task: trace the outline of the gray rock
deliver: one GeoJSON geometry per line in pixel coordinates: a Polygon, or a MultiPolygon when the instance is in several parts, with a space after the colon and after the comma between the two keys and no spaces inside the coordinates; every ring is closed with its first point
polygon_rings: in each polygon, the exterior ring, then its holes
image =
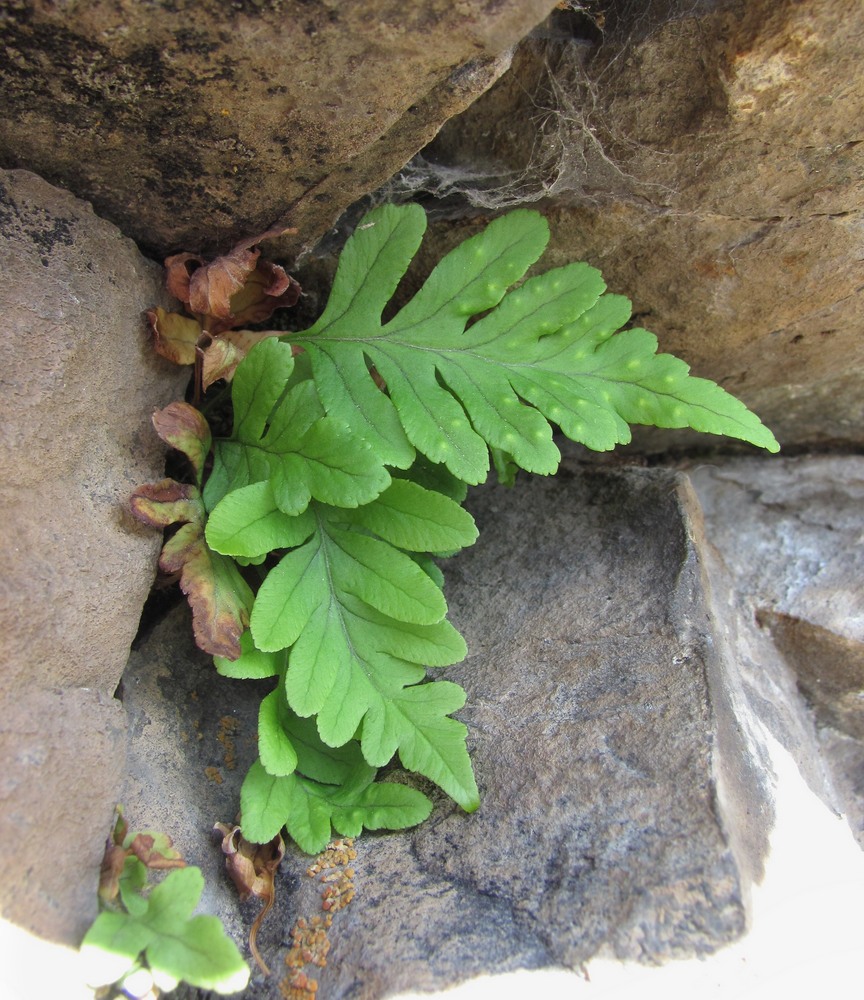
{"type": "Polygon", "coordinates": [[[232,823],[239,812],[239,785],[257,754],[257,723],[259,703],[270,685],[225,679],[216,674],[212,659],[194,646],[190,611],[178,590],[175,606],[132,651],[119,691],[128,719],[128,744],[127,765],[120,799],[131,830],[152,829],[167,833],[189,864],[202,868],[206,882],[202,907],[209,912],[219,913],[237,942],[244,940],[257,907],[254,902],[241,909],[234,889],[225,876],[223,856],[212,830],[216,822],[232,823]]]}
{"type": "Polygon", "coordinates": [[[154,357],[142,318],[143,309],[164,300],[160,271],[111,225],[96,217],[89,206],[26,172],[0,172],[0,309],[4,318],[4,355],[0,379],[0,528],[4,565],[0,588],[0,692],[5,707],[1,724],[3,783],[0,836],[6,845],[0,871],[3,916],[46,937],[76,944],[95,913],[98,868],[124,762],[123,712],[113,699],[152,579],[159,537],[134,522],[125,506],[135,486],[163,477],[164,453],[148,421],[153,410],[182,395],[189,374],[154,357]],[[48,847],[62,843],[75,849],[48,847]]]}
{"type": "MultiPolygon", "coordinates": [[[[445,674],[468,690],[464,719],[483,800],[479,812],[468,817],[440,794],[432,818],[416,830],[387,836],[365,835],[355,844],[355,899],[333,919],[327,968],[306,967],[328,998],[381,997],[404,989],[437,990],[482,972],[561,965],[573,968],[600,952],[649,963],[711,952],[744,932],[746,884],[758,867],[770,810],[758,777],[741,762],[733,725],[713,707],[726,682],[714,652],[689,515],[693,499],[682,479],[667,471],[591,469],[570,464],[554,479],[522,480],[513,491],[483,487],[470,500],[482,533],[476,546],[445,565],[451,614],[469,642],[469,658],[445,674]],[[757,830],[729,832],[748,811],[761,825],[757,830]]],[[[237,934],[257,908],[232,901],[218,848],[207,842],[213,820],[232,820],[245,767],[254,756],[256,702],[268,688],[220,678],[189,640],[188,615],[178,608],[132,656],[124,681],[124,703],[132,719],[126,804],[133,825],[163,828],[207,876],[211,905],[237,934]]],[[[255,976],[247,997],[276,998],[296,917],[321,915],[321,884],[304,873],[310,861],[291,848],[279,876],[277,905],[259,934],[259,945],[275,973],[269,981],[255,976]]]]}
{"type": "Polygon", "coordinates": [[[834,808],[845,813],[859,842],[864,846],[864,743],[861,726],[864,701],[864,593],[862,589],[861,512],[864,499],[864,460],[859,456],[813,456],[799,459],[739,459],[696,466],[688,471],[700,500],[713,550],[706,550],[717,616],[735,633],[729,638],[731,660],[739,665],[749,701],[774,737],[792,753],[813,790],[834,808]]]}
{"type": "Polygon", "coordinates": [[[713,543],[754,607],[765,612],[808,621],[850,641],[864,642],[864,595],[860,587],[860,545],[861,511],[864,500],[864,458],[839,455],[787,459],[782,456],[694,463],[686,470],[697,491],[713,543]]]}
{"type": "Polygon", "coordinates": [[[258,0],[227,5],[218,0],[187,4],[102,0],[84,5],[4,4],[1,12],[5,57],[0,68],[0,91],[5,112],[0,123],[0,166],[32,169],[93,202],[98,212],[154,253],[221,249],[268,228],[280,217],[299,229],[296,239],[283,245],[287,252],[318,241],[347,206],[381,184],[434,136],[447,117],[464,109],[507,68],[510,48],[550,11],[553,0],[399,0],[366,0],[358,4],[335,0],[258,0]]]}

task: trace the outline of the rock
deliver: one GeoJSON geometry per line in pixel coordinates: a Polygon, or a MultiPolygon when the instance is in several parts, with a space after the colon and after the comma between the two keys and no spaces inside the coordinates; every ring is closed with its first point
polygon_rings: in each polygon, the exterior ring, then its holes
{"type": "Polygon", "coordinates": [[[265,230],[280,217],[299,229],[295,240],[282,245],[286,253],[315,243],[348,205],[382,183],[432,138],[446,118],[468,106],[508,66],[510,48],[550,11],[553,0],[463,0],[455,5],[447,0],[366,0],[361,5],[332,0],[270,0],[225,4],[211,0],[194,5],[100,2],[84,6],[5,4],[2,16],[5,55],[0,72],[0,90],[5,111],[0,128],[0,165],[29,168],[94,202],[97,211],[157,256],[176,250],[207,252],[265,230]]]}
{"type": "MultiPolygon", "coordinates": [[[[736,725],[714,708],[725,696],[723,667],[714,655],[689,515],[693,501],[684,481],[667,471],[590,469],[571,463],[554,479],[521,480],[515,489],[480,488],[469,502],[481,529],[478,545],[445,564],[451,616],[468,641],[470,657],[445,675],[466,687],[469,742],[483,799],[480,811],[468,817],[440,794],[432,818],[415,830],[393,835],[365,835],[354,844],[354,900],[333,918],[326,969],[306,968],[328,998],[373,998],[405,990],[438,990],[480,973],[562,966],[575,968],[600,951],[648,963],[711,952],[741,935],[746,924],[745,887],[758,871],[772,810],[760,777],[736,744],[736,725]]],[[[132,719],[126,804],[132,824],[166,830],[189,859],[204,868],[210,903],[236,935],[258,909],[234,903],[209,827],[233,818],[245,769],[254,757],[257,702],[270,686],[225,680],[191,644],[188,614],[178,607],[131,657],[124,680],[124,704],[132,719]]],[[[268,981],[256,976],[246,995],[252,999],[278,997],[292,925],[299,916],[320,916],[322,884],[304,873],[310,861],[291,847],[278,879],[277,904],[259,933],[258,944],[275,973],[268,981]]]]}
{"type": "MultiPolygon", "coordinates": [[[[0,825],[8,848],[3,861],[2,917],[45,938],[76,946],[95,916],[99,866],[123,774],[126,721],[121,705],[99,688],[65,686],[55,689],[34,685],[11,699],[4,697],[4,719],[0,735],[0,758],[3,762],[2,797],[3,813],[0,825]]],[[[44,663],[33,661],[34,671],[44,663]]]]}
{"type": "Polygon", "coordinates": [[[830,726],[858,740],[864,740],[864,642],[848,639],[803,619],[768,611],[757,612],[757,622],[769,630],[776,645],[794,671],[799,689],[812,708],[820,726],[830,726]]]}
{"type": "Polygon", "coordinates": [[[741,665],[749,695],[772,735],[792,754],[813,789],[831,806],[846,815],[858,840],[864,847],[864,733],[861,726],[864,701],[864,596],[862,592],[861,511],[864,498],[864,460],[859,456],[814,456],[798,459],[738,459],[694,466],[688,472],[699,497],[715,554],[705,552],[712,565],[712,586],[719,619],[736,623],[729,659],[741,665]],[[813,716],[791,714],[796,687],[813,716]],[[827,782],[821,757],[828,763],[831,780],[827,782]]]}
{"type": "Polygon", "coordinates": [[[200,866],[206,878],[202,910],[219,913],[235,940],[243,943],[258,907],[254,901],[239,908],[236,891],[225,875],[224,858],[212,830],[215,822],[232,823],[239,812],[239,785],[257,754],[257,721],[259,704],[270,685],[230,680],[217,675],[212,660],[194,645],[190,612],[178,589],[174,606],[131,653],[119,693],[128,719],[127,765],[120,799],[131,830],[154,829],[167,833],[189,864],[200,866]]]}
{"type": "Polygon", "coordinates": [[[7,846],[0,869],[3,916],[40,935],[76,945],[95,913],[98,871],[126,754],[122,706],[113,699],[154,573],[160,538],[133,521],[125,505],[135,486],[163,477],[164,452],[148,421],[153,410],[182,395],[189,373],[154,357],[143,322],[142,310],[165,299],[159,270],[110,224],[96,217],[89,206],[26,172],[0,172],[0,303],[5,325],[0,424],[0,532],[5,563],[0,592],[3,784],[0,836],[7,846]]]}
{"type": "MultiPolygon", "coordinates": [[[[861,444],[864,425],[864,323],[858,305],[864,270],[860,249],[864,190],[864,149],[856,131],[864,113],[864,72],[859,41],[864,25],[864,7],[837,0],[778,5],[768,0],[731,0],[702,4],[603,5],[607,19],[590,20],[591,4],[555,16],[521,46],[508,73],[464,113],[450,120],[433,143],[386,188],[387,197],[427,195],[426,206],[456,216],[541,200],[553,231],[545,268],[584,258],[602,270],[610,289],[632,299],[637,322],[658,334],[662,348],[686,359],[698,374],[718,381],[756,410],[784,445],[861,444]]],[[[637,436],[643,450],[701,446],[695,434],[650,432],[637,436]]],[[[427,247],[427,262],[438,258],[442,246],[466,235],[466,225],[441,224],[438,240],[427,247]]]]}
{"type": "Polygon", "coordinates": [[[794,458],[741,459],[692,463],[687,472],[699,495],[712,543],[722,554],[724,563],[740,582],[740,589],[756,612],[775,620],[801,620],[852,643],[864,643],[864,598],[860,586],[860,515],[864,494],[864,458],[838,455],[794,458]]]}

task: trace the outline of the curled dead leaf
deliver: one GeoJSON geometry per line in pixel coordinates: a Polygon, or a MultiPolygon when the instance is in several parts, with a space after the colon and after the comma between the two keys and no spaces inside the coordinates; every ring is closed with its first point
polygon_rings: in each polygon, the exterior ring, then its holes
{"type": "Polygon", "coordinates": [[[255,269],[260,252],[259,250],[237,249],[195,269],[190,276],[188,304],[192,312],[227,320],[234,318],[230,300],[242,290],[246,281],[255,269]]]}
{"type": "Polygon", "coordinates": [[[281,266],[265,260],[259,261],[256,267],[248,275],[241,289],[232,296],[230,303],[231,315],[231,327],[265,322],[277,308],[290,307],[297,303],[302,288],[297,281],[288,275],[281,266]]]}
{"type": "Polygon", "coordinates": [[[187,597],[193,614],[193,632],[197,646],[209,654],[231,660],[237,659],[241,655],[240,637],[248,626],[254,595],[233,561],[209,548],[204,537],[205,516],[202,502],[200,517],[194,522],[185,524],[164,545],[159,562],[160,569],[167,574],[180,572],[180,588],[187,597]]]}
{"type": "Polygon", "coordinates": [[[107,843],[100,869],[99,896],[107,904],[117,898],[127,857],[135,856],[147,867],[153,869],[185,868],[186,864],[179,851],[174,848],[171,838],[164,834],[147,831],[129,834],[122,807],[117,805],[115,824],[107,843]]]}
{"type": "Polygon", "coordinates": [[[190,253],[181,253],[167,257],[164,262],[166,272],[166,288],[171,295],[188,306],[190,301],[190,281],[193,273],[206,263],[205,259],[198,255],[190,253]]]}
{"type": "Polygon", "coordinates": [[[131,853],[149,868],[160,870],[186,867],[186,863],[178,851],[173,848],[171,839],[161,834],[161,842],[158,842],[156,836],[148,832],[137,833],[127,848],[127,854],[131,853]]]}
{"type": "Polygon", "coordinates": [[[154,341],[154,347],[157,353],[176,364],[194,364],[196,347],[202,334],[202,328],[198,321],[177,313],[170,313],[160,307],[146,311],[146,315],[154,341]]]}
{"type": "Polygon", "coordinates": [[[107,843],[100,869],[98,896],[106,903],[116,899],[119,892],[119,880],[123,870],[128,851],[109,839],[107,843]]]}
{"type": "Polygon", "coordinates": [[[275,873],[284,856],[285,846],[282,836],[278,835],[266,844],[258,844],[246,840],[242,835],[240,826],[217,823],[213,828],[223,835],[222,850],[226,857],[226,868],[239,893],[241,900],[246,900],[251,895],[266,899],[273,895],[275,873]]]}
{"type": "Polygon", "coordinates": [[[240,242],[231,251],[208,262],[201,256],[189,253],[174,254],[165,260],[167,290],[186,305],[191,312],[202,318],[202,327],[213,335],[242,324],[261,322],[271,315],[275,308],[294,305],[300,294],[300,285],[279,265],[259,260],[260,252],[255,246],[261,241],[291,231],[277,228],[240,242]]]}
{"type": "Polygon", "coordinates": [[[202,479],[204,464],[211,447],[212,441],[211,431],[206,419],[201,412],[185,402],[175,401],[164,408],[155,412],[152,418],[153,425],[162,441],[186,455],[195,473],[196,482],[200,485],[202,479]]]}
{"type": "Polygon", "coordinates": [[[227,339],[230,335],[230,331],[218,338],[214,339],[208,347],[201,352],[201,387],[204,392],[214,383],[220,379],[231,380],[238,364],[245,356],[246,352],[227,339]]]}
{"type": "Polygon", "coordinates": [[[141,521],[154,527],[163,527],[182,522],[180,529],[164,544],[159,561],[160,570],[167,574],[179,574],[180,587],[188,599],[193,615],[193,631],[198,648],[213,655],[233,660],[241,656],[240,637],[248,625],[254,596],[233,560],[210,549],[204,537],[206,513],[198,487],[168,479],[139,487],[130,498],[131,511],[141,521]]]}
{"type": "Polygon", "coordinates": [[[285,843],[279,834],[266,844],[257,844],[246,840],[242,835],[240,826],[216,823],[213,829],[222,835],[222,850],[226,857],[226,868],[237,889],[241,900],[245,900],[252,896],[262,898],[265,902],[250,931],[249,940],[250,948],[257,963],[266,976],[270,971],[257,949],[257,933],[265,917],[275,902],[275,874],[284,856],[285,843]]]}
{"type": "Polygon", "coordinates": [[[199,518],[200,493],[194,485],[180,483],[172,479],[166,479],[154,484],[146,484],[136,489],[130,498],[130,505],[132,512],[137,519],[152,527],[164,528],[175,523],[195,521],[199,518]]]}
{"type": "Polygon", "coordinates": [[[238,365],[252,348],[266,338],[283,336],[285,332],[276,330],[254,331],[242,329],[225,331],[216,338],[212,342],[202,353],[202,386],[204,390],[220,379],[231,380],[238,365]]]}
{"type": "Polygon", "coordinates": [[[277,227],[239,243],[229,252],[209,262],[197,254],[181,253],[165,258],[167,290],[185,305],[194,318],[157,308],[148,311],[147,316],[157,352],[177,364],[194,364],[194,399],[196,403],[209,386],[220,379],[230,380],[237,366],[251,347],[263,337],[280,335],[275,330],[255,334],[245,329],[239,337],[229,335],[235,328],[264,322],[277,308],[295,306],[302,288],[281,266],[260,258],[259,242],[294,230],[277,227]]]}

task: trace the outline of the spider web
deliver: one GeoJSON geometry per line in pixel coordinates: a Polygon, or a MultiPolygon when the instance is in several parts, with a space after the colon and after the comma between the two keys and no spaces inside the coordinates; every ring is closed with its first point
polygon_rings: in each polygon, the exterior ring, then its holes
{"type": "Polygon", "coordinates": [[[433,217],[455,217],[477,211],[498,211],[554,197],[591,204],[612,197],[649,197],[657,186],[645,175],[636,177],[627,171],[628,154],[637,145],[612,125],[604,107],[603,95],[620,62],[640,43],[670,21],[699,15],[723,5],[725,0],[574,0],[564,3],[517,47],[510,70],[467,111],[446,123],[437,137],[372,197],[371,202],[419,200],[433,217]]]}

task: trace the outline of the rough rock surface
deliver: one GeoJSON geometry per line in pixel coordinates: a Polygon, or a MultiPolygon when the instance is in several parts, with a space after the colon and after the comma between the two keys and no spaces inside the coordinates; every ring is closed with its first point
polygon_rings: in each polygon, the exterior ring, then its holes
{"type": "MultiPolygon", "coordinates": [[[[553,233],[546,266],[583,258],[601,268],[611,289],[632,299],[638,322],[658,334],[662,346],[744,399],[772,428],[783,445],[864,441],[864,322],[860,308],[864,261],[861,251],[864,201],[864,62],[861,58],[864,6],[837,0],[798,3],[764,0],[670,3],[585,3],[583,12],[559,12],[519,48],[510,71],[466,112],[450,121],[433,144],[387,188],[388,197],[405,191],[435,195],[428,203],[458,215],[468,204],[481,211],[543,198],[553,233]]],[[[694,435],[642,435],[642,445],[662,452],[671,442],[699,446],[694,435]]],[[[430,254],[436,260],[441,245],[466,235],[463,222],[454,234],[446,224],[430,254]]]]}
{"type": "Polygon", "coordinates": [[[0,83],[4,113],[0,127],[0,165],[28,168],[92,201],[97,211],[157,256],[176,249],[203,252],[265,230],[280,216],[300,231],[293,248],[323,236],[346,206],[383,182],[431,139],[447,118],[462,110],[507,68],[508,50],[555,6],[551,0],[369,0],[357,4],[334,0],[260,0],[227,4],[214,0],[192,3],[100,0],[86,4],[0,3],[3,48],[0,83]]]}
{"type": "Polygon", "coordinates": [[[102,848],[125,759],[124,714],[114,695],[153,575],[159,538],[135,523],[123,508],[132,488],[163,476],[164,454],[148,420],[154,409],[181,395],[189,374],[152,355],[141,311],[163,299],[160,269],[143,258],[115,227],[96,217],[89,206],[27,172],[0,172],[0,310],[4,318],[4,355],[0,381],[0,537],[4,565],[0,588],[0,692],[4,706],[1,727],[0,838],[6,846],[0,868],[2,916],[49,938],[77,944],[96,908],[95,891],[102,848]]]}
{"type": "MultiPolygon", "coordinates": [[[[764,824],[770,815],[756,774],[734,771],[717,747],[735,740],[711,706],[725,682],[714,655],[688,513],[693,500],[681,478],[666,471],[588,469],[571,464],[553,480],[522,481],[514,491],[484,487],[471,500],[482,533],[476,546],[445,565],[451,614],[469,642],[469,659],[446,674],[466,687],[469,699],[463,713],[483,799],[480,810],[469,818],[441,796],[430,820],[416,830],[387,836],[364,835],[355,845],[354,901],[334,917],[327,969],[306,968],[329,999],[382,997],[399,990],[443,988],[480,972],[562,965],[573,968],[599,951],[648,962],[712,951],[744,931],[746,882],[759,863],[759,830],[751,838],[751,860],[739,857],[718,798],[718,781],[725,785],[723,801],[742,803],[764,824]]],[[[124,703],[132,721],[126,806],[133,825],[164,828],[207,878],[210,904],[242,939],[242,923],[209,832],[213,822],[233,819],[241,779],[255,752],[256,685],[219,678],[206,658],[192,648],[186,611],[178,607],[133,654],[124,678],[124,703]]],[[[259,945],[276,974],[251,985],[247,997],[278,997],[291,926],[299,915],[320,915],[322,885],[304,873],[310,861],[291,849],[279,875],[277,905],[259,934],[259,945]]],[[[246,904],[247,928],[257,906],[246,904]]]]}
{"type": "Polygon", "coordinates": [[[777,739],[792,752],[812,787],[833,807],[845,813],[857,839],[864,847],[864,590],[862,586],[862,506],[864,502],[864,460],[859,456],[815,456],[804,459],[739,460],[696,467],[688,471],[700,499],[714,552],[713,590],[720,606],[717,616],[728,623],[738,619],[735,659],[742,669],[750,698],[777,739]],[[813,716],[794,720],[781,707],[793,704],[796,686],[813,716]],[[827,785],[818,765],[819,747],[828,763],[832,781],[827,785]],[[779,654],[786,670],[764,669],[779,654]]]}

